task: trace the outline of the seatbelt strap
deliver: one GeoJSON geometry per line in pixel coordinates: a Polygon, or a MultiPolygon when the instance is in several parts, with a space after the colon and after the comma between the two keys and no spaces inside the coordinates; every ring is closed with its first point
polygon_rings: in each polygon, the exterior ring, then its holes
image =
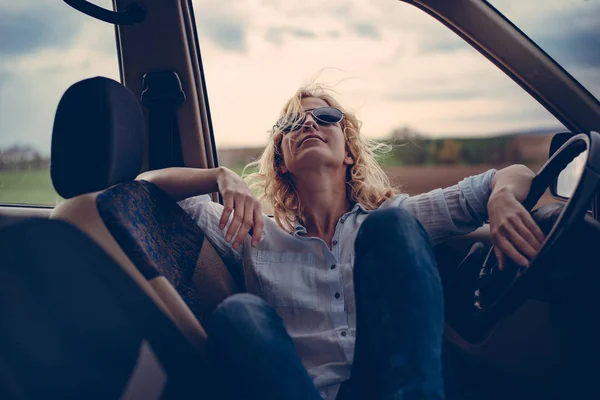
{"type": "Polygon", "coordinates": [[[177,109],[184,102],[186,97],[177,73],[173,71],[159,71],[144,74],[141,101],[149,110],[149,125],[148,129],[149,137],[149,170],[178,166],[183,166],[183,158],[181,150],[177,117],[177,109]]]}

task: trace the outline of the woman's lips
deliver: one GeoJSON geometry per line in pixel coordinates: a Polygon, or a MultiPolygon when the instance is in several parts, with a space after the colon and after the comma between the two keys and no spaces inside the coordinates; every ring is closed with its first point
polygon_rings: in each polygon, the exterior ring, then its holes
{"type": "Polygon", "coordinates": [[[324,142],[326,142],[320,137],[315,135],[311,135],[302,139],[299,146],[302,146],[305,142],[309,140],[314,139],[324,142]]]}

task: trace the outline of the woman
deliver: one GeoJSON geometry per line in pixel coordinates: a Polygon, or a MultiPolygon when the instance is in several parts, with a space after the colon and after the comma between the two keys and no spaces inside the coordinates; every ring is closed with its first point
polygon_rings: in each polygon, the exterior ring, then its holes
{"type": "Polygon", "coordinates": [[[196,220],[226,262],[245,268],[247,293],[229,297],[217,308],[207,325],[209,350],[233,398],[288,399],[350,398],[359,399],[444,399],[441,365],[443,317],[442,290],[431,246],[449,237],[469,233],[489,219],[493,241],[502,264],[507,257],[524,266],[539,249],[545,237],[521,203],[526,196],[534,174],[521,164],[467,178],[454,186],[414,197],[397,193],[373,157],[376,149],[360,135],[360,122],[321,87],[301,88],[285,105],[264,152],[257,164],[259,171],[249,176],[250,187],[259,190],[274,209],[274,219],[263,216],[260,203],[244,180],[226,168],[204,170],[175,168],[144,173],[139,178],[151,181],[175,199],[196,220]],[[211,202],[208,196],[197,195],[220,191],[225,206],[211,202]]]}

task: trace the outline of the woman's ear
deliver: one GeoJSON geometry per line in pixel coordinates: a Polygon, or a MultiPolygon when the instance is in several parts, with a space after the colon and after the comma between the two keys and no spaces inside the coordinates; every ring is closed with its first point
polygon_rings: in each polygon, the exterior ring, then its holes
{"type": "Polygon", "coordinates": [[[355,161],[351,154],[348,152],[346,152],[346,155],[344,159],[344,164],[347,165],[351,165],[355,164],[355,161]]]}
{"type": "Polygon", "coordinates": [[[285,165],[284,164],[279,167],[279,169],[281,174],[285,174],[285,173],[289,172],[289,171],[285,165]]]}

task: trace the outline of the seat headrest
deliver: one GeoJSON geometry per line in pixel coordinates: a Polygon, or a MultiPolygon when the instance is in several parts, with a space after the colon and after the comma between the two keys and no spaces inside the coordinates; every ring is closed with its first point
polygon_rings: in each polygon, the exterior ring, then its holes
{"type": "Polygon", "coordinates": [[[121,182],[133,180],[141,170],[145,147],[145,122],[141,106],[132,92],[116,81],[103,77],[95,77],[75,83],[63,94],[56,112],[52,135],[50,172],[53,184],[58,194],[64,198],[70,198],[78,195],[102,190],[121,182]]]}

